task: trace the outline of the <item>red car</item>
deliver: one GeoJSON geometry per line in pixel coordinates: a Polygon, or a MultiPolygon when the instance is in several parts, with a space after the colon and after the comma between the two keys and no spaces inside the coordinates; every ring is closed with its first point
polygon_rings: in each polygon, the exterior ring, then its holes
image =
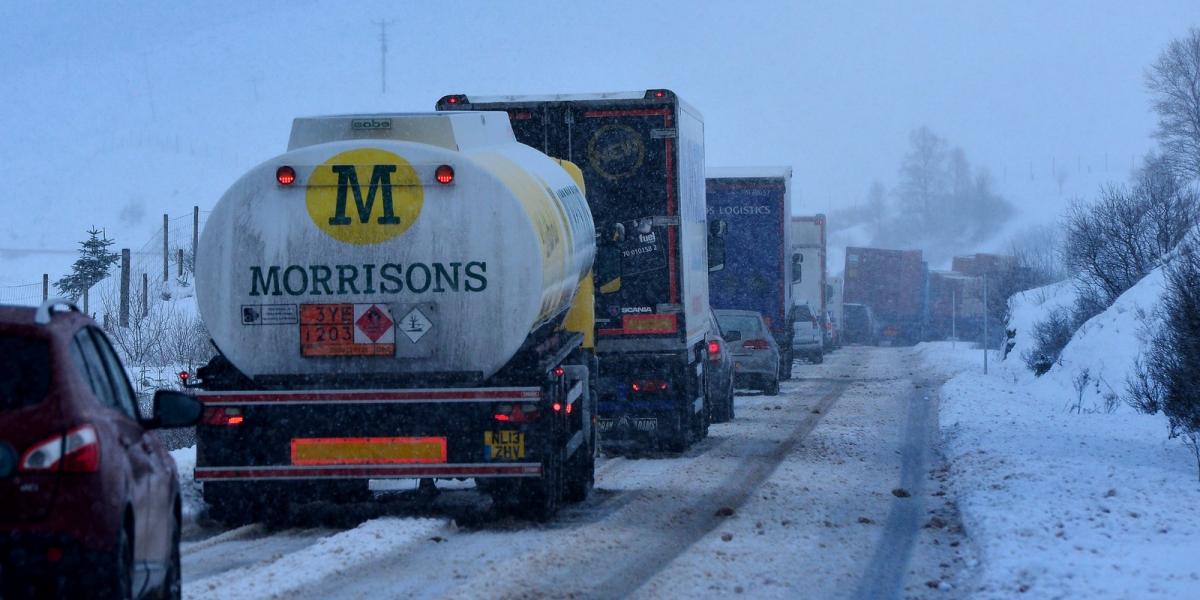
{"type": "Polygon", "coordinates": [[[164,446],[150,430],[161,427],[178,427],[193,424],[202,412],[198,401],[180,392],[161,390],[155,396],[153,417],[141,417],[134,392],[109,341],[96,324],[65,301],[49,301],[40,308],[0,306],[0,598],[83,596],[113,598],[180,597],[180,498],[174,462],[164,446]]]}

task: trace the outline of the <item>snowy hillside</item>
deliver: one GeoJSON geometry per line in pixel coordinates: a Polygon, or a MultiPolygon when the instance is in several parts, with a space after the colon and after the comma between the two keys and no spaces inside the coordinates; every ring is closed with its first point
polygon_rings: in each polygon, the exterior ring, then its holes
{"type": "Polygon", "coordinates": [[[951,482],[968,535],[975,541],[981,562],[976,597],[1006,598],[1025,593],[1032,597],[1171,598],[1194,596],[1200,573],[1191,557],[1200,555],[1200,491],[1195,484],[1196,464],[1188,449],[1168,436],[1165,416],[1141,414],[1122,402],[1126,379],[1144,346],[1143,331],[1158,306],[1164,285],[1161,268],[1148,275],[1102,313],[1085,322],[1063,351],[1060,363],[1038,379],[1025,367],[1020,356],[1029,349],[1032,326],[1057,309],[1071,307],[1076,294],[1070,281],[1018,294],[1009,302],[1017,341],[1010,357],[984,376],[976,361],[966,360],[942,343],[922,348],[927,365],[956,365],[960,372],[941,389],[940,423],[951,482]]]}

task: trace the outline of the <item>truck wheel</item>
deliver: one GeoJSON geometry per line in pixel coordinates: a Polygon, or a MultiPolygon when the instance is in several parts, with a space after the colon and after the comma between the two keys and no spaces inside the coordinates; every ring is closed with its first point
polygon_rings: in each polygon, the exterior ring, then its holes
{"type": "Polygon", "coordinates": [[[823,364],[823,351],[819,350],[813,354],[810,361],[814,364],[823,364]]]}
{"type": "Polygon", "coordinates": [[[237,484],[215,484],[217,489],[205,489],[204,498],[208,506],[207,516],[211,519],[227,527],[236,527],[264,520],[269,516],[277,521],[287,515],[289,507],[286,498],[275,497],[269,510],[264,503],[264,498],[271,498],[270,494],[262,494],[252,486],[242,483],[237,484]]]}
{"type": "Polygon", "coordinates": [[[521,511],[530,519],[543,522],[552,519],[558,511],[563,495],[564,482],[563,471],[564,464],[561,449],[556,448],[543,461],[543,474],[541,478],[523,481],[520,487],[521,491],[520,495],[521,511]]]}
{"type": "MultiPolygon", "coordinates": [[[[675,419],[674,428],[670,437],[667,441],[667,450],[671,452],[682,453],[693,443],[693,434],[692,419],[687,415],[683,415],[677,414],[675,419]]],[[[690,413],[690,405],[688,409],[690,413]]]]}
{"type": "Polygon", "coordinates": [[[764,395],[769,396],[778,396],[780,389],[780,383],[778,377],[772,380],[765,386],[763,391],[764,395]]]}
{"type": "Polygon", "coordinates": [[[594,474],[595,460],[594,447],[589,444],[580,447],[570,461],[571,467],[566,475],[564,498],[565,502],[581,502],[587,499],[594,484],[594,474]]]}
{"type": "Polygon", "coordinates": [[[731,381],[725,397],[726,407],[725,415],[727,421],[732,421],[735,417],[735,407],[734,409],[735,399],[734,388],[731,381]]]}

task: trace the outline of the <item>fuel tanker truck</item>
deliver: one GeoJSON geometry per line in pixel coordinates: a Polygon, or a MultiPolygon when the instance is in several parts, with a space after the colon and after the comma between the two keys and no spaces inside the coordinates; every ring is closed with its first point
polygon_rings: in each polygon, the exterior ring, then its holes
{"type": "Polygon", "coordinates": [[[593,263],[596,256],[595,231],[578,169],[517,142],[505,112],[336,116],[295,119],[287,152],[256,166],[234,183],[212,210],[199,241],[196,259],[196,292],[200,314],[219,353],[192,382],[205,408],[197,433],[196,478],[215,519],[241,523],[279,513],[288,503],[369,498],[372,480],[418,478],[426,489],[438,479],[470,479],[498,505],[541,519],[553,515],[561,502],[585,499],[593,482],[596,401],[591,384],[597,365],[593,350],[593,263]]]}

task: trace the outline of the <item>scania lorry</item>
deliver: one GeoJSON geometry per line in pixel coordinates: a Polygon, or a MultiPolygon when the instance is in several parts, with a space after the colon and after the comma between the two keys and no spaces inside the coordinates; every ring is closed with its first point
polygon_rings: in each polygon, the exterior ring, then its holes
{"type": "Polygon", "coordinates": [[[621,93],[535,96],[483,96],[459,94],[443,96],[435,106],[440,111],[507,111],[518,140],[551,156],[578,164],[587,187],[588,209],[599,233],[599,252],[616,255],[620,280],[596,287],[596,353],[599,359],[599,425],[606,446],[653,443],[678,452],[706,433],[709,410],[703,393],[709,306],[708,269],[720,269],[720,237],[712,236],[706,222],[704,166],[704,124],[700,114],[668,89],[621,93]]]}
{"type": "Polygon", "coordinates": [[[592,485],[596,443],[592,315],[595,232],[578,169],[516,141],[505,112],[356,115],[295,119],[287,152],[254,167],[233,184],[215,206],[200,237],[196,262],[197,307],[220,355],[198,372],[197,395],[206,408],[197,431],[196,476],[214,516],[227,522],[247,521],[282,512],[290,502],[368,498],[371,479],[470,479],[497,504],[540,519],[553,515],[562,501],[584,499],[592,485]]]}
{"type": "Polygon", "coordinates": [[[732,167],[707,169],[706,197],[709,223],[725,229],[725,269],[710,274],[710,301],[715,309],[750,310],[761,313],[780,349],[780,379],[790,379],[793,362],[793,324],[796,312],[793,301],[793,276],[799,276],[801,265],[793,262],[791,220],[791,167],[732,167]]]}

